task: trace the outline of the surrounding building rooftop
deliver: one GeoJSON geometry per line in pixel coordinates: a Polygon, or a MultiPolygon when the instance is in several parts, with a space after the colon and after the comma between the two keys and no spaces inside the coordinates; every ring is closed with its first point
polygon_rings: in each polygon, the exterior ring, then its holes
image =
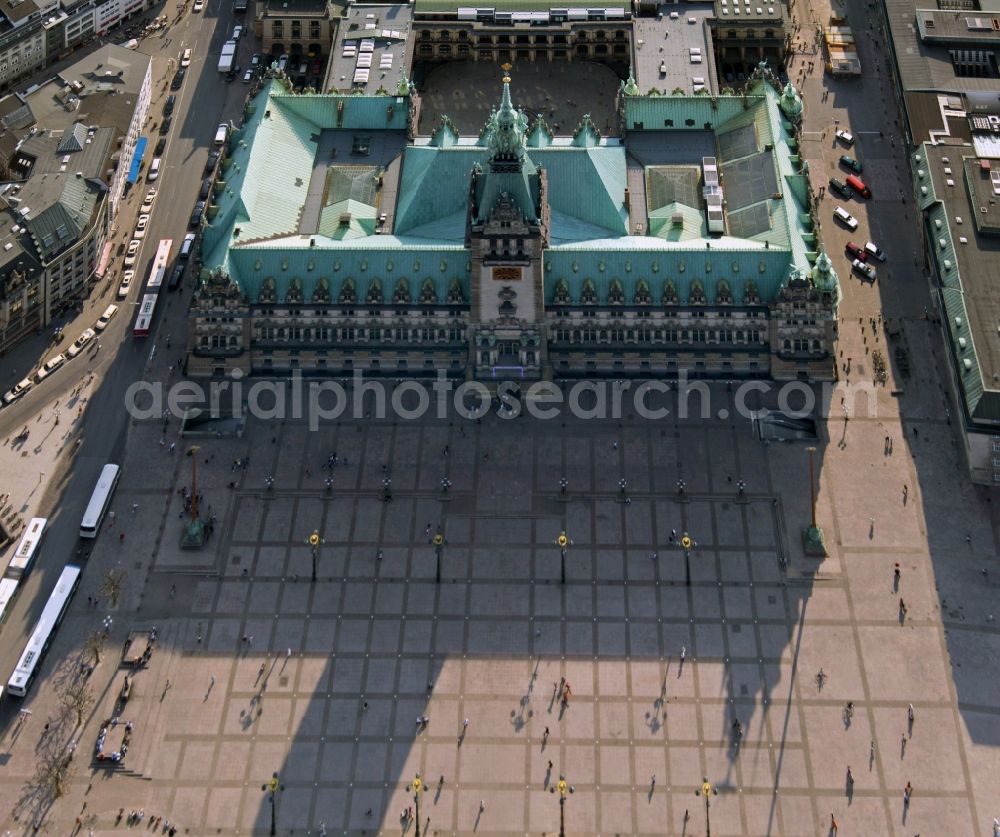
{"type": "Polygon", "coordinates": [[[717,93],[717,79],[708,21],[713,13],[712,5],[691,3],[663,16],[662,20],[647,17],[635,18],[633,22],[632,56],[634,77],[640,93],[645,94],[652,89],[668,94],[677,89],[689,94],[704,90],[717,93]]]}
{"type": "Polygon", "coordinates": [[[412,40],[410,36],[412,13],[409,5],[388,5],[382,6],[352,5],[346,9],[338,30],[331,56],[327,87],[344,92],[355,90],[374,95],[379,89],[394,91],[400,78],[409,78],[412,52],[407,46],[412,40]]]}
{"type": "Polygon", "coordinates": [[[1000,423],[1000,290],[996,280],[1000,250],[1000,161],[979,159],[971,146],[948,146],[925,143],[913,155],[914,180],[920,206],[926,215],[927,236],[937,260],[948,329],[967,414],[974,423],[1000,423]]]}
{"type": "Polygon", "coordinates": [[[994,17],[1000,26],[1000,11],[940,10],[927,8],[926,0],[886,0],[885,9],[912,141],[916,144],[935,138],[953,136],[957,142],[966,139],[957,120],[946,111],[962,113],[965,107],[962,97],[983,92],[1000,92],[1000,71],[994,51],[1000,39],[1000,33],[993,29],[994,17]]]}

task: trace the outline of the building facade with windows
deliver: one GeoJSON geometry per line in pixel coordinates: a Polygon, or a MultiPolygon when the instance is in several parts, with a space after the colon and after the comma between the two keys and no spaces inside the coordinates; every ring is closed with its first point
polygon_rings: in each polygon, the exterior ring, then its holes
{"type": "Polygon", "coordinates": [[[840,292],[838,279],[816,236],[807,166],[795,153],[801,102],[791,85],[782,90],[762,71],[744,96],[641,96],[631,77],[620,89],[620,136],[603,138],[588,117],[567,136],[556,136],[541,118],[529,124],[505,78],[498,104],[478,137],[461,137],[446,117],[428,137],[410,136],[414,91],[402,80],[395,96],[292,94],[282,80],[271,80],[248,105],[244,124],[229,143],[203,233],[203,267],[188,320],[188,374],[265,373],[368,374],[448,374],[489,380],[501,375],[531,379],[585,375],[764,377],[831,381],[835,376],[833,348],[840,292]],[[642,171],[629,171],[626,153],[631,146],[643,159],[642,171]]]}
{"type": "Polygon", "coordinates": [[[262,41],[262,50],[265,54],[297,56],[313,59],[321,59],[330,53],[336,19],[334,6],[327,0],[266,0],[259,4],[255,24],[255,33],[262,41]]]}
{"type": "Polygon", "coordinates": [[[110,259],[110,235],[138,137],[146,118],[151,94],[151,61],[148,55],[107,44],[26,96],[9,96],[0,103],[0,142],[3,146],[8,177],[0,190],[0,352],[31,332],[48,326],[61,309],[85,297],[101,267],[110,259]]]}

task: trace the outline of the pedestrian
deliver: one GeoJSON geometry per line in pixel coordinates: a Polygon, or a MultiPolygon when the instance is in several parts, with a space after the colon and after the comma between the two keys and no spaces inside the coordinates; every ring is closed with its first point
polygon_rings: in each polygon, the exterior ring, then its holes
{"type": "Polygon", "coordinates": [[[290,657],[292,653],[292,649],[289,647],[288,646],[286,653],[286,659],[290,657]]]}
{"type": "Polygon", "coordinates": [[[833,813],[829,816],[831,817],[830,830],[834,837],[838,834],[839,829],[839,825],[833,813]]]}
{"type": "Polygon", "coordinates": [[[553,769],[553,761],[549,759],[548,764],[548,770],[550,773],[553,769]]]}
{"type": "Polygon", "coordinates": [[[469,719],[465,718],[463,722],[463,735],[469,724],[469,719]]]}
{"type": "Polygon", "coordinates": [[[214,686],[216,682],[216,678],[215,675],[211,675],[210,680],[210,686],[214,686]]]}
{"type": "Polygon", "coordinates": [[[912,792],[912,784],[908,781],[904,789],[903,800],[904,806],[908,806],[909,804],[912,792]]]}
{"type": "Polygon", "coordinates": [[[548,726],[546,726],[543,733],[543,739],[547,739],[550,735],[550,731],[548,726]]]}
{"type": "Polygon", "coordinates": [[[136,501],[132,505],[132,512],[134,513],[138,511],[139,505],[136,501]]]}
{"type": "Polygon", "coordinates": [[[907,609],[903,598],[900,598],[899,603],[899,609],[901,616],[906,617],[907,609]]]}
{"type": "Polygon", "coordinates": [[[485,801],[481,800],[480,804],[479,809],[481,813],[485,811],[485,806],[486,808],[485,801]]]}
{"type": "Polygon", "coordinates": [[[122,532],[120,532],[120,543],[123,543],[125,538],[125,534],[122,530],[122,532]]]}
{"type": "Polygon", "coordinates": [[[911,702],[908,706],[907,715],[909,724],[912,725],[914,720],[914,708],[911,702]]]}
{"type": "Polygon", "coordinates": [[[901,570],[900,565],[897,561],[894,566],[894,581],[897,585],[900,581],[901,577],[901,570]]]}

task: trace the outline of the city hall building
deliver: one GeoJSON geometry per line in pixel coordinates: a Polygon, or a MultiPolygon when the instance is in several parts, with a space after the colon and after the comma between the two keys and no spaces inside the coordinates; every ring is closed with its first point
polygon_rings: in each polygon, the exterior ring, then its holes
{"type": "Polygon", "coordinates": [[[192,375],[254,374],[407,375],[534,379],[597,375],[673,377],[677,375],[822,380],[835,378],[834,343],[840,290],[837,276],[817,237],[807,164],[798,156],[797,127],[803,105],[791,84],[781,90],[762,68],[743,95],[641,95],[632,77],[620,87],[617,136],[601,136],[589,117],[558,136],[541,116],[530,121],[516,105],[516,84],[506,77],[497,86],[495,107],[478,136],[462,136],[445,116],[429,136],[412,136],[417,92],[403,79],[390,95],[293,94],[283,79],[271,79],[249,100],[243,125],[230,138],[203,231],[202,266],[189,317],[187,372],[192,375]]]}

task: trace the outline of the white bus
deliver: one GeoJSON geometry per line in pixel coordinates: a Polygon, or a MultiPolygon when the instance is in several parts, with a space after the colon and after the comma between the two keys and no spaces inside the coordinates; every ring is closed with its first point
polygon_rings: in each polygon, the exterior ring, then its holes
{"type": "Polygon", "coordinates": [[[19,580],[27,576],[39,551],[47,522],[46,518],[32,518],[29,523],[13,557],[8,564],[4,577],[8,579],[19,580]]]}
{"type": "Polygon", "coordinates": [[[112,464],[107,464],[103,468],[81,522],[80,537],[91,539],[96,538],[102,521],[119,478],[120,472],[119,466],[112,464]]]}
{"type": "Polygon", "coordinates": [[[172,245],[172,239],[162,239],[159,242],[157,251],[153,261],[146,289],[146,293],[158,293],[160,288],[163,283],[170,258],[170,252],[172,245]]]}
{"type": "Polygon", "coordinates": [[[79,584],[81,576],[81,568],[74,565],[67,565],[63,570],[51,594],[13,673],[8,682],[8,693],[20,697],[25,696],[38,670],[58,627],[79,584]]]}
{"type": "Polygon", "coordinates": [[[10,606],[15,595],[19,584],[18,580],[4,578],[0,580],[0,623],[2,623],[6,617],[10,606]]]}
{"type": "Polygon", "coordinates": [[[139,337],[144,337],[149,335],[156,308],[157,300],[157,293],[145,293],[142,298],[133,331],[134,336],[139,337]]]}

